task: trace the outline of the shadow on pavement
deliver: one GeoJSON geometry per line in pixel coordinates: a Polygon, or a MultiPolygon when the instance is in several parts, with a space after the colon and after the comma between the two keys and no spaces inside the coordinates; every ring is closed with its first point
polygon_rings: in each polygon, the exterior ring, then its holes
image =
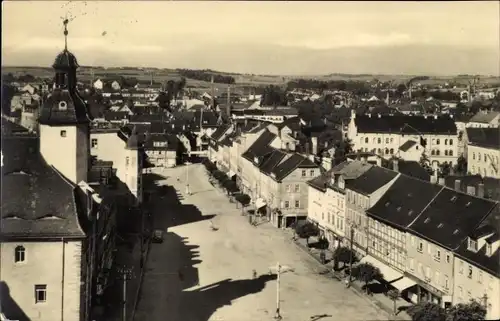
{"type": "Polygon", "coordinates": [[[30,319],[25,313],[22,309],[17,303],[11,296],[9,287],[6,282],[0,280],[0,312],[2,313],[10,320],[29,321],[30,319]]]}

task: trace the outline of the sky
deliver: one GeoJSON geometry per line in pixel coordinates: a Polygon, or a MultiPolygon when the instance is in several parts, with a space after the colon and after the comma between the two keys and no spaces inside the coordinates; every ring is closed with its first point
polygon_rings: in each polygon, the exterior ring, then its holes
{"type": "MultiPolygon", "coordinates": [[[[81,65],[129,66],[171,68],[209,68],[227,71],[274,74],[288,71],[316,72],[322,69],[314,64],[325,65],[325,72],[336,72],[339,67],[356,70],[357,60],[363,59],[362,65],[370,72],[377,71],[377,66],[368,65],[364,60],[371,58],[366,52],[376,55],[374,62],[382,56],[390,56],[393,48],[411,47],[410,55],[418,55],[420,50],[428,50],[437,46],[449,48],[450,53],[463,50],[464,54],[457,58],[456,72],[469,71],[499,73],[498,66],[494,61],[500,50],[500,5],[497,1],[446,2],[328,2],[188,1],[3,1],[2,6],[2,65],[50,65],[51,61],[64,46],[62,18],[66,16],[72,20],[69,24],[68,48],[77,56],[81,65]],[[300,58],[304,55],[311,56],[306,66],[301,66],[300,58]],[[474,50],[490,56],[486,59],[479,54],[475,55],[474,50]],[[282,55],[288,58],[279,59],[282,55]]],[[[400,73],[418,69],[413,58],[406,67],[403,61],[398,61],[400,73]]],[[[439,64],[428,62],[423,71],[439,73],[439,64]]],[[[434,52],[447,56],[446,49],[434,52]]]]}

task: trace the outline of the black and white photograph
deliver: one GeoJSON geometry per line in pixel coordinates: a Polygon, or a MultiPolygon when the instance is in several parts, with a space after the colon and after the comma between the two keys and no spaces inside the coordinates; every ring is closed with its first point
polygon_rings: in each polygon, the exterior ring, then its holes
{"type": "Polygon", "coordinates": [[[50,1],[2,1],[0,280],[0,321],[367,321],[378,320],[439,321],[500,320],[500,3],[496,1],[50,1]]]}

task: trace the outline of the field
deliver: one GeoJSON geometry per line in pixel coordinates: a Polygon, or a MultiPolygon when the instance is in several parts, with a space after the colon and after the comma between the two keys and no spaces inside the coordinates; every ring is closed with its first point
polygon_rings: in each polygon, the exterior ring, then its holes
{"type": "MultiPolygon", "coordinates": [[[[408,75],[356,75],[338,74],[311,76],[289,76],[257,75],[217,72],[217,74],[224,75],[229,75],[235,78],[236,83],[232,87],[239,91],[246,87],[251,87],[271,85],[281,86],[290,80],[299,78],[314,79],[325,81],[334,80],[369,81],[376,79],[383,81],[393,81],[396,83],[405,83],[414,76],[408,75]]],[[[179,73],[174,69],[167,69],[143,70],[136,68],[94,68],[94,79],[101,78],[110,78],[118,76],[130,77],[134,77],[140,80],[150,80],[152,73],[155,82],[165,82],[172,79],[175,80],[181,79],[179,73]]],[[[51,68],[34,67],[2,67],[2,73],[11,73],[15,75],[30,74],[36,77],[49,78],[53,77],[53,72],[51,68]]],[[[419,81],[420,83],[429,85],[440,84],[452,81],[462,85],[467,85],[470,78],[458,76],[440,77],[431,77],[427,80],[419,81]]],[[[210,82],[202,81],[194,79],[187,79],[187,87],[196,90],[209,90],[211,86],[210,82]]],[[[85,82],[91,80],[91,68],[87,67],[81,67],[78,74],[79,80],[85,82]]],[[[488,77],[484,76],[480,78],[480,84],[500,84],[500,77],[488,77]]],[[[226,90],[227,85],[215,83],[214,87],[217,91],[226,90]]]]}

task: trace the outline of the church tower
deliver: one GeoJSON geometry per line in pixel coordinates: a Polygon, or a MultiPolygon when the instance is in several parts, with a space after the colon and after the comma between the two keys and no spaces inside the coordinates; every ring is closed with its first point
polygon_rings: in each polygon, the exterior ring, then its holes
{"type": "Polygon", "coordinates": [[[90,150],[90,120],[87,107],[77,90],[77,80],[76,73],[78,66],[76,58],[67,48],[67,29],[68,19],[64,23],[65,48],[56,58],[53,65],[55,74],[53,91],[43,104],[39,115],[40,151],[46,162],[52,165],[68,179],[77,185],[81,180],[86,181],[89,168],[90,150]]]}

